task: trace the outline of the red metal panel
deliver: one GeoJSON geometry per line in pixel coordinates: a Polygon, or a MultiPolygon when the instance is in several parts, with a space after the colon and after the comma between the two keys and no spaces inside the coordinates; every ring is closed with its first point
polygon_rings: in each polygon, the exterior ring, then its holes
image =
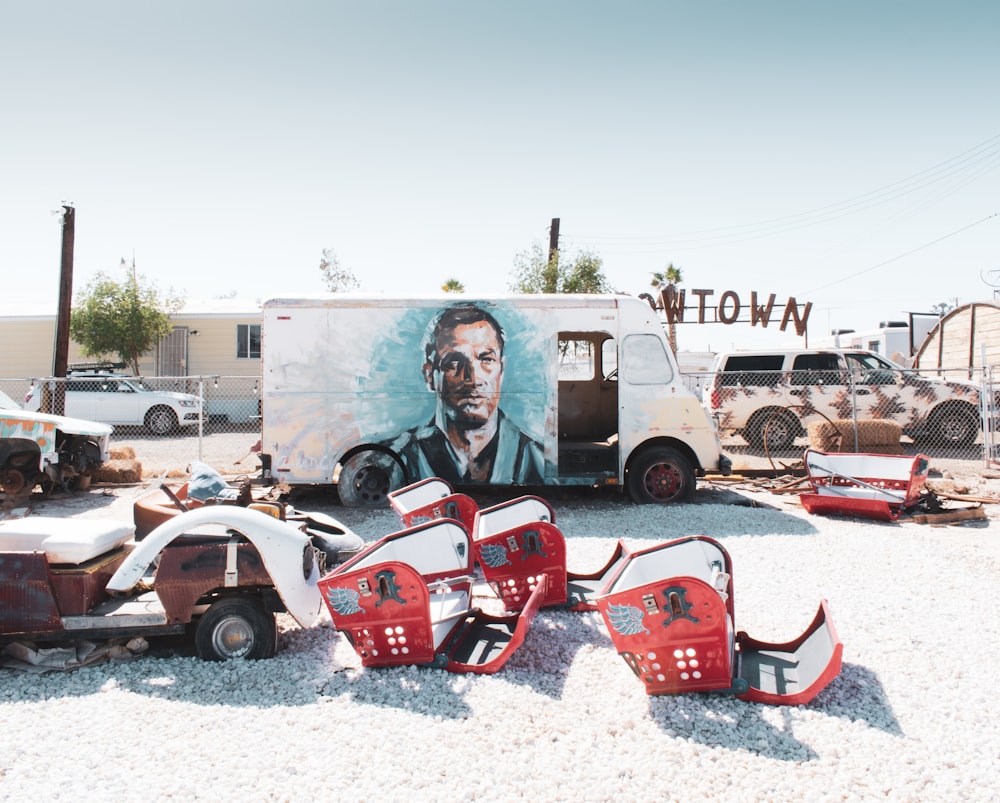
{"type": "Polygon", "coordinates": [[[808,703],[841,672],[843,647],[829,613],[828,603],[823,599],[812,622],[805,632],[793,641],[785,643],[770,643],[758,641],[741,632],[736,636],[742,658],[741,678],[749,685],[749,690],[739,695],[742,699],[769,704],[796,705],[808,703]]]}
{"type": "Polygon", "coordinates": [[[530,596],[543,576],[547,576],[546,593],[541,602],[542,607],[561,605],[567,602],[567,575],[565,541],[560,530],[548,522],[534,521],[475,541],[474,546],[483,575],[503,602],[507,611],[517,611],[524,608],[530,596]]]}
{"type": "Polygon", "coordinates": [[[352,571],[329,574],[319,580],[319,586],[336,628],[346,634],[365,666],[379,666],[432,663],[435,655],[430,610],[430,594],[425,579],[409,565],[398,562],[383,562],[352,571]]]}
{"type": "Polygon", "coordinates": [[[656,695],[731,689],[733,685],[733,628],[726,605],[715,588],[694,577],[671,577],[600,597],[597,603],[617,650],[643,684],[648,695],[656,695]]]}

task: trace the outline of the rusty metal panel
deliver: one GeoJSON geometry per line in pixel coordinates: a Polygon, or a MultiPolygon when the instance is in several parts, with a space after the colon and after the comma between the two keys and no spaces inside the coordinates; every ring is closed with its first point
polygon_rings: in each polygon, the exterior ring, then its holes
{"type": "MultiPolygon", "coordinates": [[[[155,588],[165,610],[169,623],[188,623],[191,619],[192,609],[200,598],[213,590],[225,588],[229,541],[221,539],[180,537],[163,550],[156,575],[155,588]]],[[[257,550],[248,542],[242,542],[236,548],[236,575],[238,587],[270,586],[272,581],[257,550]]]]}
{"type": "Polygon", "coordinates": [[[105,589],[108,582],[128,553],[129,549],[123,548],[78,566],[51,566],[52,585],[59,610],[62,616],[82,615],[88,612],[96,605],[109,598],[105,589]]]}
{"type": "Polygon", "coordinates": [[[48,563],[44,552],[1,552],[0,557],[0,635],[9,635],[58,630],[61,626],[57,604],[52,592],[48,563]]]}

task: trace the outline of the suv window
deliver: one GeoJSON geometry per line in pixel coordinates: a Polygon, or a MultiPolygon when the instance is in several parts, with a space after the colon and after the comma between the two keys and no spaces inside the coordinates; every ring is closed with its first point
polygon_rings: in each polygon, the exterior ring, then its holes
{"type": "Polygon", "coordinates": [[[849,369],[854,376],[857,383],[875,385],[893,385],[898,383],[897,377],[898,369],[889,363],[873,355],[865,354],[847,354],[846,358],[849,369]]]}
{"type": "Polygon", "coordinates": [[[797,385],[846,384],[846,378],[841,370],[837,354],[802,354],[795,357],[793,363],[790,384],[797,385]]]}
{"type": "Polygon", "coordinates": [[[720,385],[729,387],[742,386],[750,386],[773,387],[778,383],[784,362],[784,355],[733,355],[728,358],[723,372],[720,377],[720,385]]]}

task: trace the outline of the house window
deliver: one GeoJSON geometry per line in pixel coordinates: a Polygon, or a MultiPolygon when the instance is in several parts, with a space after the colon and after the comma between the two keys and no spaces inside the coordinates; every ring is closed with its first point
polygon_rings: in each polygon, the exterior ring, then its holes
{"type": "Polygon", "coordinates": [[[236,355],[238,359],[259,359],[261,355],[261,326],[258,324],[237,324],[237,353],[236,355]]]}

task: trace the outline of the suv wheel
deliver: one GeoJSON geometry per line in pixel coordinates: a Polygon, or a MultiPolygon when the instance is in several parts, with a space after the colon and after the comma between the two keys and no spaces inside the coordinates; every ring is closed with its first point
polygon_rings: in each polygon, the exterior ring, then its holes
{"type": "Polygon", "coordinates": [[[789,413],[779,410],[770,410],[759,413],[748,425],[746,431],[746,438],[752,446],[777,451],[785,449],[792,445],[800,430],[797,419],[789,413]]]}
{"type": "Polygon", "coordinates": [[[952,405],[933,415],[932,419],[931,436],[941,444],[966,446],[973,443],[978,435],[979,425],[979,415],[969,407],[965,406],[952,405]]]}
{"type": "Polygon", "coordinates": [[[153,435],[166,435],[176,430],[178,426],[178,419],[176,414],[169,407],[161,406],[157,406],[150,409],[145,416],[145,426],[153,435]]]}

